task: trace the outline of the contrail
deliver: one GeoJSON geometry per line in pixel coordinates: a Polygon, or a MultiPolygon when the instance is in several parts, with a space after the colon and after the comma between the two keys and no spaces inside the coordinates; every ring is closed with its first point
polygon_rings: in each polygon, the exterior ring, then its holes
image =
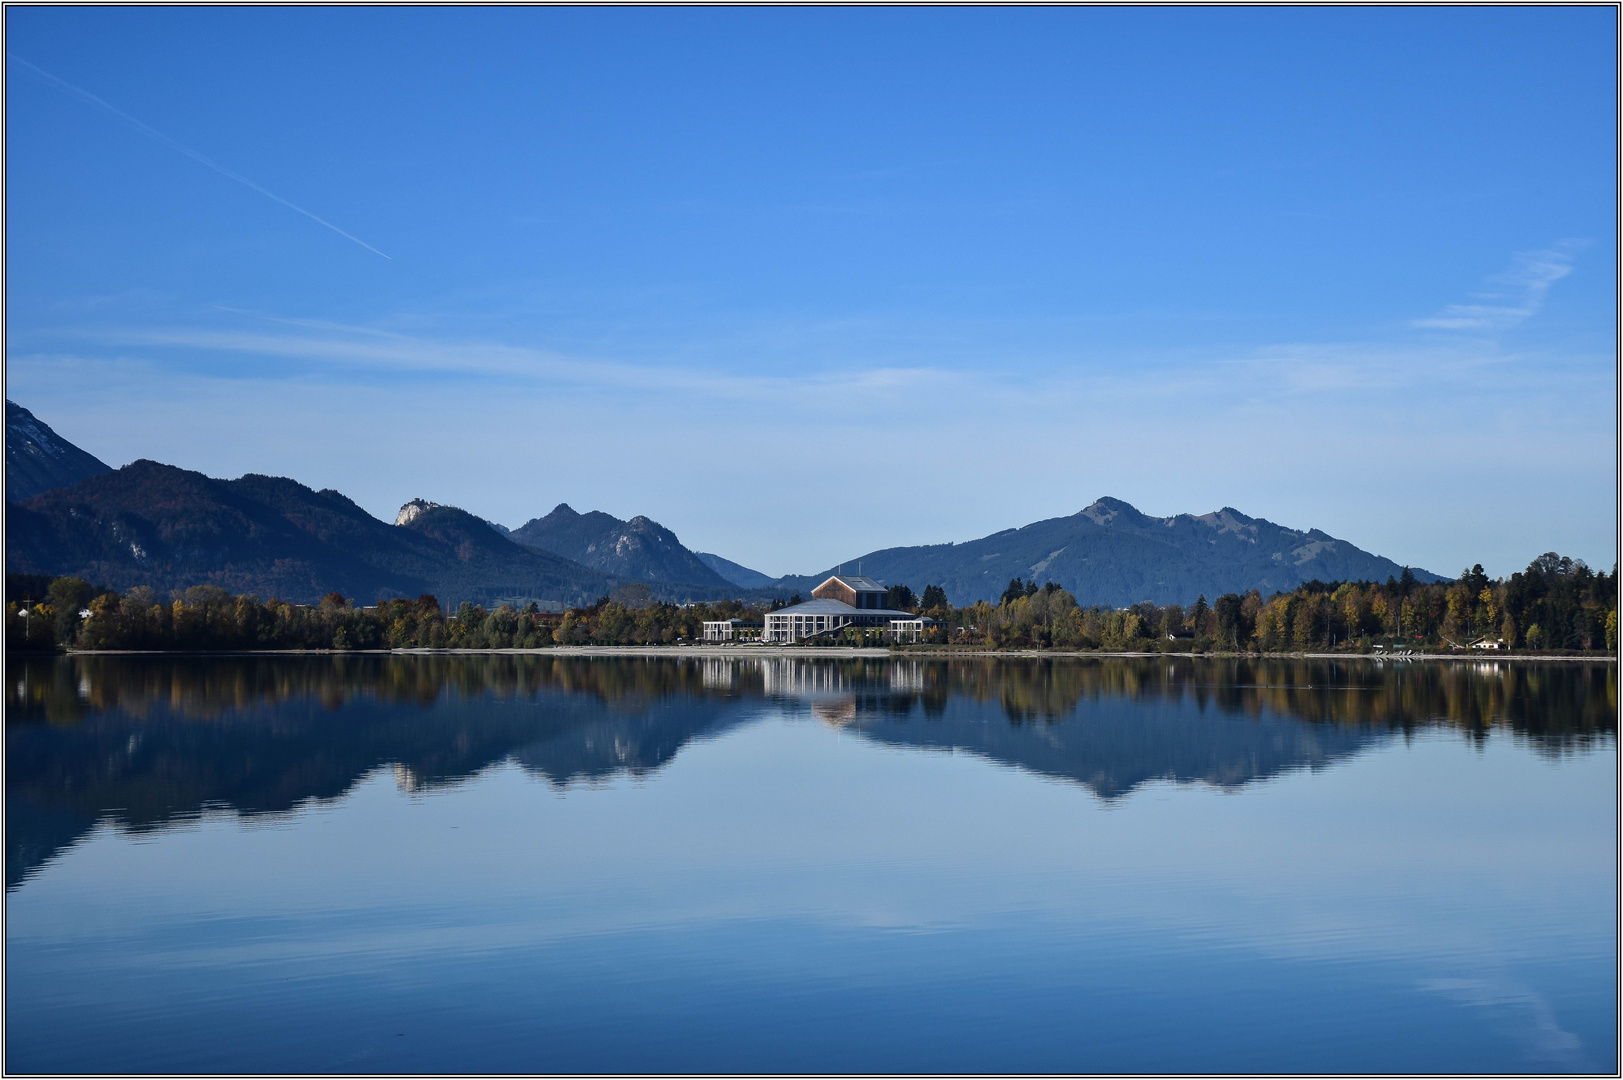
{"type": "Polygon", "coordinates": [[[198,152],[165,135],[93,94],[62,79],[9,52],[6,55],[8,60],[29,70],[59,90],[118,118],[154,140],[310,219],[343,237],[387,259],[393,259],[371,245],[311,212],[268,190],[238,173],[217,163],[198,152]]]}

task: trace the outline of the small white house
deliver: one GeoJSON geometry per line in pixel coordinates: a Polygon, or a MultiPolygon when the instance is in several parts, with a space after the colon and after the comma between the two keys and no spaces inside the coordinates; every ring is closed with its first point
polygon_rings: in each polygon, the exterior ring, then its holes
{"type": "Polygon", "coordinates": [[[1469,646],[1471,649],[1484,650],[1499,650],[1504,647],[1501,639],[1483,639],[1473,643],[1469,646]]]}

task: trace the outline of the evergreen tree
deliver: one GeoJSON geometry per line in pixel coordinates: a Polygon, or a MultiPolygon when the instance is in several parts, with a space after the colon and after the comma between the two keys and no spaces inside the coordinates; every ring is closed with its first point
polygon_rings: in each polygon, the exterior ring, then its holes
{"type": "Polygon", "coordinates": [[[87,606],[92,597],[92,588],[88,582],[76,577],[60,577],[51,581],[48,587],[48,595],[53,613],[55,640],[64,644],[72,644],[77,634],[79,623],[79,612],[87,606]]]}
{"type": "Polygon", "coordinates": [[[1215,603],[1220,639],[1238,649],[1241,637],[1242,611],[1242,599],[1238,594],[1229,593],[1219,597],[1215,603]]]}

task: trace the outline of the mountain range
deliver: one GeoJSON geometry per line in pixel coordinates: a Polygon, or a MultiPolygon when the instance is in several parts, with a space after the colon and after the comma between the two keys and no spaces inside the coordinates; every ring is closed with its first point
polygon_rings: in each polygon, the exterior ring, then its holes
{"type": "Polygon", "coordinates": [[[75,575],[122,590],[143,584],[163,593],[192,585],[215,584],[234,592],[309,602],[332,590],[368,602],[380,597],[432,593],[448,603],[466,599],[484,602],[497,593],[580,604],[614,589],[620,581],[560,557],[513,544],[479,518],[452,507],[433,507],[399,526],[382,523],[336,490],[315,491],[292,480],[252,474],[228,481],[142,459],[114,471],[7,506],[6,560],[8,572],[75,575]]]}
{"type": "MultiPolygon", "coordinates": [[[[716,555],[691,551],[669,529],[644,516],[624,521],[601,511],[578,513],[565,503],[513,530],[449,506],[414,498],[389,525],[334,490],[315,491],[291,479],[252,475],[226,481],[144,459],[114,471],[8,400],[6,561],[8,573],[72,574],[122,590],[144,584],[161,591],[201,584],[308,602],[334,590],[363,601],[430,592],[447,602],[528,599],[574,606],[628,585],[645,585],[654,598],[675,601],[806,594],[836,568],[814,575],[773,578],[716,555]]],[[[881,549],[843,564],[885,584],[941,585],[954,605],[997,599],[1012,578],[1064,586],[1083,604],[1188,603],[1201,594],[1286,591],[1308,580],[1386,580],[1405,568],[1318,530],[1295,530],[1228,508],[1204,515],[1147,516],[1121,500],[1106,497],[1077,512],[966,542],[881,549]]],[[[1418,580],[1439,581],[1437,575],[1415,569],[1418,580]]]]}
{"type": "MultiPolygon", "coordinates": [[[[967,542],[882,549],[843,564],[883,583],[938,584],[954,605],[997,599],[1012,578],[1056,584],[1073,593],[1082,605],[1124,606],[1147,600],[1157,603],[1188,603],[1196,597],[1256,589],[1265,596],[1313,580],[1380,580],[1401,575],[1405,567],[1315,529],[1298,531],[1227,508],[1203,515],[1147,516],[1119,499],[1104,497],[1071,516],[1048,519],[967,542]]],[[[777,579],[779,589],[808,590],[836,569],[819,574],[777,579]]],[[[1414,568],[1414,577],[1423,582],[1441,580],[1436,574],[1414,568]]]]}
{"type": "MultiPolygon", "coordinates": [[[[1172,604],[1256,588],[1265,595],[1312,580],[1375,580],[1401,576],[1405,567],[1317,530],[1298,531],[1227,508],[1206,515],[1146,516],[1122,500],[1105,496],[1074,515],[1051,519],[963,543],[894,548],[872,552],[817,574],[774,578],[716,555],[687,550],[669,530],[643,516],[624,521],[602,512],[579,514],[566,504],[508,534],[517,542],[555,553],[603,571],[636,580],[706,582],[780,594],[807,593],[832,573],[855,569],[886,584],[908,584],[920,593],[926,584],[941,585],[954,605],[996,599],[1014,577],[1042,584],[1052,581],[1075,594],[1080,603],[1124,606],[1144,600],[1172,604]]],[[[1439,580],[1436,574],[1413,569],[1420,581],[1439,580]]]]}

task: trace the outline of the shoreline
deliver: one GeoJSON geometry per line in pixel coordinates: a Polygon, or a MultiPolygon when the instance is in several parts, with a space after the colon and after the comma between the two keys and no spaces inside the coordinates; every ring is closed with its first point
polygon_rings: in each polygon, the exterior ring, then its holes
{"type": "Polygon", "coordinates": [[[977,659],[1014,658],[1216,660],[1345,660],[1387,662],[1618,662],[1617,654],[1568,655],[1480,652],[1474,654],[1422,652],[1409,654],[1281,652],[1267,653],[1231,652],[1149,652],[919,647],[900,649],[865,647],[723,645],[659,646],[630,645],[576,646],[530,648],[439,649],[425,648],[330,650],[67,650],[57,653],[7,652],[7,659],[58,656],[156,656],[181,657],[264,656],[284,657],[315,656],[471,656],[481,655],[680,658],[687,657],[718,658],[880,658],[977,659]]]}

